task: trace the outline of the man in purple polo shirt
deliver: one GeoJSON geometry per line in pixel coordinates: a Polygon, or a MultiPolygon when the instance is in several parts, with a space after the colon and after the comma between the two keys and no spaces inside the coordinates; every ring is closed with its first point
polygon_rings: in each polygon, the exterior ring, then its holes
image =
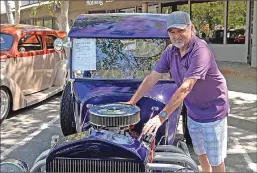
{"type": "Polygon", "coordinates": [[[168,103],[158,115],[148,121],[143,129],[143,133],[155,133],[164,121],[168,119],[169,115],[178,108],[178,106],[184,102],[188,111],[188,126],[190,135],[192,139],[194,150],[197,155],[202,168],[203,172],[225,172],[225,167],[224,160],[227,155],[227,116],[230,110],[228,100],[228,91],[225,78],[218,69],[213,53],[206,43],[194,35],[194,27],[191,22],[190,17],[187,13],[181,11],[177,11],[170,14],[167,19],[167,29],[172,45],[169,45],[163,53],[155,68],[143,81],[134,95],[127,104],[136,104],[158,81],[164,73],[170,72],[178,88],[168,103]]]}

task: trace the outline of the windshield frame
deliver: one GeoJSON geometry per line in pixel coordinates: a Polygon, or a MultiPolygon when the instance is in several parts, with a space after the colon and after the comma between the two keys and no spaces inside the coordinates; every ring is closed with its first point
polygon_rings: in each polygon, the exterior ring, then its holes
{"type": "Polygon", "coordinates": [[[13,47],[15,38],[14,40],[14,36],[8,33],[2,32],[0,32],[0,35],[2,35],[2,34],[10,36],[12,38],[12,42],[9,49],[3,50],[1,49],[2,45],[1,47],[0,45],[0,51],[10,51],[13,47]]]}

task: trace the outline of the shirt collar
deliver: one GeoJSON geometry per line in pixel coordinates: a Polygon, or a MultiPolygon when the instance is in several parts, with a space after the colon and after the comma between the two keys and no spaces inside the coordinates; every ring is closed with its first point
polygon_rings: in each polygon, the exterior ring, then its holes
{"type": "Polygon", "coordinates": [[[188,53],[192,50],[194,46],[193,46],[195,42],[197,37],[194,35],[193,35],[188,45],[186,53],[188,53]]]}

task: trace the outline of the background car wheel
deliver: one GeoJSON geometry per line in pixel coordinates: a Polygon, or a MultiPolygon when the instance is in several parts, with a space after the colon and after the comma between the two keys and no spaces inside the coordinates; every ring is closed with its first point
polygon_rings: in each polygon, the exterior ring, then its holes
{"type": "Polygon", "coordinates": [[[76,133],[76,127],[73,127],[73,123],[75,123],[74,114],[73,106],[73,102],[71,92],[71,86],[70,82],[68,82],[63,92],[61,101],[60,110],[60,122],[62,131],[64,136],[70,135],[76,133]]]}
{"type": "Polygon", "coordinates": [[[189,132],[187,125],[187,110],[185,106],[183,106],[182,111],[182,125],[184,137],[186,141],[187,146],[188,145],[191,145],[192,147],[192,142],[189,132]]]}
{"type": "Polygon", "coordinates": [[[11,107],[11,97],[9,92],[7,88],[3,87],[0,87],[0,107],[1,105],[0,112],[0,125],[8,115],[10,111],[11,107]]]}

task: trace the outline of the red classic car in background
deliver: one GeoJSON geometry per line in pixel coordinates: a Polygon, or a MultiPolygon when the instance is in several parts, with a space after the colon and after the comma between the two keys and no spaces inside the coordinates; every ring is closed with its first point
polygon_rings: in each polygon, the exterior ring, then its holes
{"type": "Polygon", "coordinates": [[[17,110],[39,102],[63,90],[67,74],[67,59],[64,51],[60,52],[56,52],[54,48],[54,40],[57,38],[66,38],[66,32],[54,30],[48,28],[28,25],[17,25],[3,24],[0,28],[0,46],[1,68],[1,83],[0,87],[1,101],[1,108],[0,121],[1,123],[8,115],[11,110],[17,110]]]}

